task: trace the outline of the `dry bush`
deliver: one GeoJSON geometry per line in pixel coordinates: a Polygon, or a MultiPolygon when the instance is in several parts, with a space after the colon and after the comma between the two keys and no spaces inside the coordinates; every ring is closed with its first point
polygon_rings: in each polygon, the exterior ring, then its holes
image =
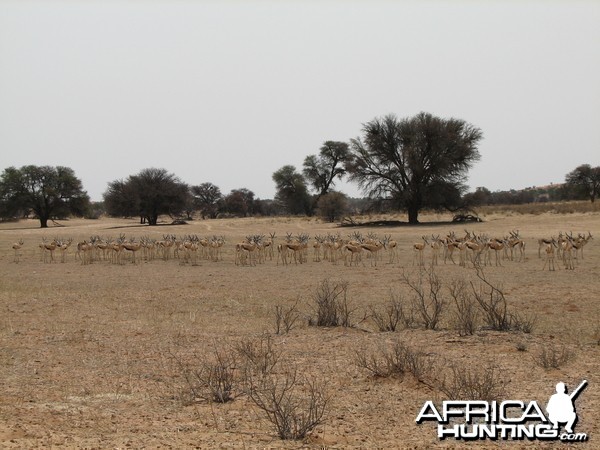
{"type": "Polygon", "coordinates": [[[414,350],[400,340],[396,340],[389,349],[380,347],[377,352],[364,350],[355,352],[355,364],[360,368],[365,369],[373,376],[378,378],[397,377],[402,377],[408,373],[412,374],[414,378],[420,381],[424,381],[424,376],[432,370],[432,359],[425,353],[420,351],[414,350]]]}
{"type": "Polygon", "coordinates": [[[316,314],[316,318],[309,318],[309,325],[329,327],[341,326],[348,327],[352,326],[351,317],[355,310],[351,305],[348,296],[348,291],[349,283],[346,281],[331,281],[325,278],[317,287],[313,297],[316,314]]]}
{"type": "Polygon", "coordinates": [[[248,395],[255,405],[266,414],[268,420],[274,425],[279,437],[285,440],[296,440],[303,439],[317,426],[323,422],[330,400],[324,384],[312,378],[299,377],[296,368],[289,368],[279,375],[271,374],[266,376],[250,377],[249,382],[248,395]]]}
{"type": "Polygon", "coordinates": [[[511,317],[508,311],[508,306],[503,291],[499,288],[493,285],[487,280],[483,271],[480,266],[475,266],[476,275],[481,282],[478,288],[471,281],[472,292],[477,303],[483,311],[483,319],[486,326],[495,331],[511,331],[511,317]]]}
{"type": "Polygon", "coordinates": [[[287,308],[281,305],[275,305],[275,333],[279,335],[279,334],[288,333],[293,329],[296,323],[300,316],[300,314],[297,307],[299,302],[298,298],[292,306],[287,308]]]}
{"type": "Polygon", "coordinates": [[[513,331],[520,331],[527,334],[531,334],[537,321],[537,316],[533,315],[522,315],[517,313],[513,313],[511,317],[511,327],[513,331]]]}
{"type": "Polygon", "coordinates": [[[574,353],[570,351],[564,346],[558,348],[554,345],[550,345],[549,347],[544,347],[535,355],[533,357],[534,362],[541,367],[545,369],[556,369],[571,361],[575,357],[574,353]]]}
{"type": "Polygon", "coordinates": [[[453,326],[458,332],[460,336],[473,335],[477,329],[479,317],[479,313],[476,302],[467,290],[467,285],[464,280],[459,279],[451,282],[449,289],[450,295],[453,300],[455,308],[453,315],[453,326]]]}
{"type": "Polygon", "coordinates": [[[209,402],[225,403],[234,399],[238,395],[237,386],[240,380],[236,377],[236,370],[237,362],[235,357],[230,350],[222,350],[215,348],[213,354],[201,359],[205,360],[196,367],[183,363],[181,359],[175,357],[175,359],[185,382],[184,392],[180,395],[184,403],[192,403],[200,399],[209,402]]]}
{"type": "Polygon", "coordinates": [[[395,332],[399,327],[408,328],[412,326],[414,322],[414,319],[411,312],[407,312],[402,299],[399,295],[390,292],[390,299],[383,307],[383,311],[374,307],[370,306],[371,317],[375,323],[379,331],[384,332],[395,332]]]}
{"type": "Polygon", "coordinates": [[[518,351],[523,352],[527,351],[527,346],[525,342],[521,341],[517,343],[515,347],[517,350],[518,351]]]}
{"type": "Polygon", "coordinates": [[[475,266],[475,272],[477,277],[481,282],[478,288],[471,282],[472,291],[476,302],[483,312],[483,319],[486,326],[490,329],[496,331],[520,331],[526,333],[532,333],[536,320],[536,316],[521,315],[517,313],[510,313],[504,293],[501,288],[490,283],[486,278],[482,268],[479,266],[475,266]]]}
{"type": "Polygon", "coordinates": [[[416,281],[414,281],[405,273],[402,274],[402,280],[413,290],[412,307],[416,314],[421,320],[423,327],[427,329],[435,330],[439,324],[442,314],[447,306],[447,301],[441,293],[442,285],[441,281],[432,268],[429,270],[421,270],[416,281]]]}
{"type": "Polygon", "coordinates": [[[269,375],[274,369],[281,357],[281,352],[275,348],[272,338],[268,334],[264,334],[257,340],[244,339],[237,343],[235,349],[242,360],[242,365],[244,372],[249,371],[263,375],[269,375]]]}
{"type": "Polygon", "coordinates": [[[450,372],[439,383],[440,390],[451,400],[479,400],[490,401],[499,400],[505,397],[505,388],[507,383],[502,377],[498,368],[492,365],[486,367],[480,370],[471,369],[462,365],[452,364],[448,367],[444,368],[444,372],[450,372]]]}

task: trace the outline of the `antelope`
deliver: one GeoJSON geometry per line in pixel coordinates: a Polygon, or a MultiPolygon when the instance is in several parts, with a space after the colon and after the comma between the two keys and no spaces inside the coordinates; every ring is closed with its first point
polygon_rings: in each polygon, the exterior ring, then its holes
{"type": "Polygon", "coordinates": [[[444,244],[442,240],[439,235],[435,237],[432,233],[432,240],[430,244],[430,245],[432,249],[432,265],[438,265],[438,260],[439,254],[441,249],[444,244]]]}
{"type": "MultiPolygon", "coordinates": [[[[297,236],[295,240],[291,239],[291,233],[288,234],[286,241],[283,245],[283,249],[286,253],[289,249],[291,251],[294,259],[295,264],[297,264],[299,259],[301,264],[306,261],[306,257],[305,252],[308,247],[309,235],[304,233],[297,236]]],[[[287,263],[287,256],[286,258],[286,265],[287,263]]]]}
{"type": "Polygon", "coordinates": [[[549,271],[555,271],[555,248],[558,246],[556,241],[553,237],[550,242],[547,244],[545,249],[546,257],[542,270],[546,270],[545,269],[547,263],[549,271]]]}
{"type": "Polygon", "coordinates": [[[397,259],[397,241],[391,239],[391,235],[384,235],[384,246],[389,252],[389,262],[390,264],[394,263],[397,259]]]}
{"type": "Polygon", "coordinates": [[[183,238],[181,247],[184,253],[184,258],[182,264],[187,263],[189,259],[194,267],[197,265],[197,255],[199,247],[199,240],[198,236],[194,235],[195,236],[189,235],[183,238]]]}
{"type": "Polygon", "coordinates": [[[60,250],[61,254],[61,263],[65,263],[66,261],[66,254],[69,247],[73,241],[73,238],[69,238],[66,243],[62,241],[57,242],[58,247],[56,247],[60,250]]]}
{"type": "Polygon", "coordinates": [[[480,239],[474,236],[471,240],[465,241],[466,248],[472,251],[471,260],[474,265],[480,262],[480,257],[486,246],[482,243],[480,239]]]}
{"type": "Polygon", "coordinates": [[[12,244],[12,248],[14,251],[14,262],[17,263],[19,262],[20,256],[20,250],[24,244],[24,243],[23,239],[21,239],[17,242],[12,244]]]}
{"type": "Polygon", "coordinates": [[[145,259],[145,260],[149,261],[154,260],[156,247],[156,241],[146,236],[140,239],[143,251],[143,255],[145,259]]]}
{"type": "Polygon", "coordinates": [[[342,245],[342,251],[344,254],[344,265],[347,266],[347,260],[348,254],[350,257],[350,267],[354,263],[357,267],[358,262],[362,262],[361,254],[363,249],[360,245],[354,245],[350,243],[342,245]]]}
{"type": "Polygon", "coordinates": [[[542,248],[546,249],[547,245],[551,245],[553,242],[556,243],[554,237],[552,237],[548,239],[546,238],[542,238],[538,239],[538,258],[541,258],[541,252],[542,248]]]}
{"type": "Polygon", "coordinates": [[[250,266],[256,265],[255,252],[257,248],[257,243],[254,236],[246,236],[246,240],[237,244],[235,248],[236,252],[235,265],[246,265],[246,258],[250,258],[250,266]]]}
{"type": "Polygon", "coordinates": [[[384,243],[380,241],[374,241],[376,242],[364,243],[360,244],[361,248],[369,252],[368,255],[372,256],[371,257],[370,263],[373,267],[373,259],[375,262],[375,266],[377,266],[377,261],[379,252],[385,247],[384,243]]]}
{"type": "Polygon", "coordinates": [[[510,249],[511,254],[510,259],[513,260],[513,255],[515,247],[519,250],[519,261],[522,261],[524,258],[525,242],[519,235],[519,230],[509,232],[511,236],[508,241],[508,245],[510,249]]]}
{"type": "Polygon", "coordinates": [[[583,249],[586,244],[591,240],[594,238],[588,230],[588,236],[584,236],[586,235],[580,233],[577,240],[575,241],[573,245],[576,251],[575,254],[575,258],[577,258],[578,251],[579,252],[581,252],[581,257],[583,260],[583,249]]]}
{"type": "Polygon", "coordinates": [[[451,231],[442,242],[444,243],[444,264],[446,264],[448,258],[451,260],[453,264],[456,264],[453,258],[454,249],[455,250],[459,248],[459,242],[465,241],[457,238],[454,232],[455,231],[451,231]]]}
{"type": "Polygon", "coordinates": [[[85,240],[84,241],[77,243],[77,251],[82,262],[82,265],[86,265],[92,262],[92,257],[93,245],[85,240]],[[83,253],[83,256],[80,255],[83,253]]]}
{"type": "Polygon", "coordinates": [[[324,254],[323,258],[330,261],[334,264],[337,264],[337,259],[341,250],[343,243],[339,233],[334,236],[329,234],[328,234],[323,243],[324,252],[322,253],[324,254]]]}
{"type": "Polygon", "coordinates": [[[275,232],[271,232],[270,234],[269,232],[269,237],[264,243],[264,247],[268,256],[270,260],[272,260],[274,255],[274,249],[275,245],[276,233],[275,232]]]}
{"type": "MultiPolygon", "coordinates": [[[[209,251],[209,256],[211,260],[217,262],[222,259],[222,248],[225,243],[225,240],[223,236],[218,237],[214,235],[208,245],[209,251]]],[[[260,243],[260,239],[257,243],[258,244],[260,243]]],[[[263,235],[259,238],[262,239],[263,235]]]]}
{"type": "Polygon", "coordinates": [[[566,239],[562,242],[561,246],[562,250],[562,256],[563,262],[565,266],[565,269],[570,270],[574,270],[572,250],[574,249],[572,236],[567,235],[566,239]]]}
{"type": "Polygon", "coordinates": [[[312,245],[313,249],[313,261],[318,262],[322,261],[321,260],[321,249],[323,246],[324,242],[324,238],[318,235],[316,237],[315,235],[315,240],[312,245]]]}
{"type": "MultiPolygon", "coordinates": [[[[494,250],[495,254],[495,266],[502,266],[498,253],[505,250],[507,245],[506,240],[502,239],[503,240],[497,239],[490,239],[487,244],[488,249],[494,250]]],[[[488,261],[491,266],[491,258],[488,250],[486,254],[486,265],[488,261]]]]}
{"type": "Polygon", "coordinates": [[[429,243],[426,237],[422,235],[422,238],[423,242],[420,242],[413,244],[413,265],[415,265],[415,260],[419,259],[418,260],[418,264],[420,266],[424,266],[423,257],[423,252],[425,248],[429,243]]]}
{"type": "Polygon", "coordinates": [[[96,252],[96,256],[99,258],[100,250],[102,253],[102,260],[106,260],[107,256],[107,252],[110,251],[110,247],[112,243],[112,242],[111,238],[105,239],[100,238],[100,236],[96,236],[94,240],[93,239],[94,244],[94,248],[96,252]]]}
{"type": "Polygon", "coordinates": [[[125,236],[126,235],[122,234],[120,239],[121,241],[121,245],[123,249],[131,252],[132,254],[132,263],[135,264],[136,262],[136,254],[142,247],[141,243],[137,242],[133,239],[129,240],[130,241],[125,240],[125,236]]]}
{"type": "Polygon", "coordinates": [[[54,239],[49,243],[47,243],[46,239],[42,238],[43,243],[40,246],[41,249],[43,253],[42,252],[43,258],[43,262],[47,262],[47,251],[50,255],[50,262],[54,262],[53,254],[56,249],[58,244],[57,243],[56,239],[54,239]]]}
{"type": "Polygon", "coordinates": [[[110,247],[111,252],[109,258],[110,261],[115,264],[122,264],[122,258],[124,247],[125,236],[122,234],[115,242],[111,242],[110,247]]]}

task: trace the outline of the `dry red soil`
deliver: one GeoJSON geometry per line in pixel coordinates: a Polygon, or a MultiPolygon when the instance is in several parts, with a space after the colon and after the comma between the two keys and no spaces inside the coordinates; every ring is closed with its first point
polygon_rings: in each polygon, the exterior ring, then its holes
{"type": "MultiPolygon", "coordinates": [[[[370,307],[381,308],[389,301],[391,292],[409,301],[411,294],[402,276],[416,277],[420,270],[414,265],[412,245],[424,235],[464,234],[464,226],[425,224],[415,227],[341,228],[312,219],[249,219],[194,221],[187,225],[139,227],[135,221],[104,219],[97,221],[74,220],[62,222],[63,226],[40,230],[34,220],[0,224],[0,448],[356,448],[564,448],[567,443],[534,441],[439,441],[434,423],[415,424],[415,419],[427,399],[440,404],[446,397],[435,380],[450,376],[453,365],[473,374],[492,366],[505,385],[502,399],[535,400],[544,408],[557,382],[564,381],[571,390],[585,378],[590,383],[575,401],[579,418],[576,431],[588,434],[588,442],[574,445],[578,448],[600,448],[600,306],[600,242],[591,240],[571,271],[557,261],[557,271],[541,270],[545,260],[538,258],[538,238],[556,236],[561,230],[600,236],[600,215],[593,214],[489,216],[485,222],[467,225],[470,231],[500,237],[517,228],[527,244],[524,261],[502,261],[502,267],[484,267],[485,277],[504,292],[510,311],[536,320],[531,333],[491,331],[481,325],[474,335],[462,336],[453,328],[451,304],[434,331],[420,327],[380,333],[369,315],[370,307]],[[191,395],[185,371],[199,369],[219,351],[233,355],[241,340],[256,341],[269,332],[275,349],[281,354],[281,363],[323,383],[330,400],[323,422],[302,441],[281,440],[266,415],[235,385],[235,400],[221,405],[191,395]],[[340,232],[343,236],[354,231],[391,235],[398,243],[399,260],[391,264],[386,252],[376,266],[366,256],[358,266],[313,261],[311,250],[306,263],[283,266],[274,259],[254,266],[234,265],[234,245],[248,234],[276,233],[280,242],[287,232],[315,235],[340,232]],[[211,236],[222,235],[226,240],[221,261],[200,259],[196,266],[177,259],[113,263],[101,259],[82,266],[71,246],[64,262],[41,262],[39,246],[43,237],[82,240],[94,235],[117,238],[122,233],[129,237],[162,238],[162,234],[211,236]],[[375,378],[357,363],[357,352],[390,348],[398,340],[427,356],[437,367],[420,380],[407,373],[404,377],[375,378]],[[308,325],[317,286],[325,278],[349,282],[348,297],[354,310],[352,327],[323,328],[308,325]],[[301,317],[288,334],[274,335],[274,306],[291,307],[297,301],[301,317]],[[542,368],[538,360],[543,349],[565,352],[573,357],[556,369],[542,368]],[[11,246],[21,238],[24,242],[17,263],[11,246]]],[[[442,262],[435,268],[445,296],[452,281],[478,282],[473,268],[442,262]]],[[[429,265],[432,252],[427,248],[423,260],[429,265]]]]}

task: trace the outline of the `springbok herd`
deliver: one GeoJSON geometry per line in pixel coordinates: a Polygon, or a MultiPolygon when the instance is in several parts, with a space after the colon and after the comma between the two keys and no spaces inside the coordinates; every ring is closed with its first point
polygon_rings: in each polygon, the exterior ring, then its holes
{"type": "MultiPolygon", "coordinates": [[[[355,232],[342,239],[341,233],[314,236],[312,240],[308,234],[302,233],[295,236],[288,232],[282,242],[276,243],[276,233],[248,235],[243,241],[234,244],[234,264],[242,266],[255,266],[276,259],[276,265],[307,264],[311,248],[313,261],[328,261],[336,265],[343,260],[345,266],[365,265],[364,257],[373,267],[387,255],[388,263],[392,264],[398,261],[398,244],[389,234],[380,239],[373,232],[364,236],[359,232],[355,232]]],[[[199,260],[223,261],[224,236],[205,238],[194,235],[177,236],[164,234],[162,239],[153,239],[148,237],[128,238],[122,233],[118,239],[93,236],[72,246],[73,238],[65,239],[56,238],[49,242],[45,239],[39,244],[40,260],[46,263],[65,262],[72,247],[75,260],[84,265],[104,261],[115,264],[124,264],[127,260],[134,264],[140,261],[165,260],[176,259],[182,264],[197,265],[199,260]]],[[[458,264],[464,267],[469,263],[475,265],[492,265],[501,266],[503,260],[524,261],[526,243],[516,229],[500,239],[466,231],[464,236],[458,236],[452,231],[442,238],[438,235],[422,236],[420,240],[412,245],[413,265],[424,266],[426,249],[430,255],[430,265],[437,265],[442,256],[445,264],[449,262],[456,264],[455,254],[458,254],[458,264]]],[[[538,259],[544,257],[543,269],[555,270],[557,257],[566,269],[573,270],[575,261],[583,257],[584,246],[593,238],[591,233],[576,235],[560,232],[557,237],[538,238],[538,259]]],[[[24,243],[22,239],[12,245],[15,263],[20,261],[24,243]]]]}

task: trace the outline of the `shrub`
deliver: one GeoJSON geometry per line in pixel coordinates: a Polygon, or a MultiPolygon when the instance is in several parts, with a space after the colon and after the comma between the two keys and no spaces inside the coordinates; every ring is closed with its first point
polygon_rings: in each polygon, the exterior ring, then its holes
{"type": "Polygon", "coordinates": [[[472,290],[476,302],[480,307],[483,312],[484,323],[491,329],[495,331],[521,331],[525,333],[531,333],[534,327],[536,320],[536,316],[514,314],[509,311],[506,299],[504,293],[501,288],[493,285],[487,280],[481,266],[475,266],[476,274],[481,283],[478,289],[471,281],[472,290]]]}
{"type": "Polygon", "coordinates": [[[279,335],[279,334],[288,333],[293,329],[296,323],[300,316],[297,306],[299,302],[298,298],[291,307],[287,308],[281,305],[275,305],[275,333],[279,335]]]}
{"type": "Polygon", "coordinates": [[[406,313],[401,297],[390,291],[390,298],[386,305],[385,304],[382,311],[371,306],[370,308],[371,316],[379,331],[384,332],[392,332],[397,330],[401,326],[406,328],[411,327],[414,321],[412,314],[406,313]]]}
{"type": "Polygon", "coordinates": [[[281,352],[276,349],[270,336],[266,333],[257,340],[252,340],[246,339],[239,342],[236,347],[237,354],[242,358],[244,371],[249,371],[263,375],[268,375],[273,371],[281,356],[281,352]]]}
{"type": "Polygon", "coordinates": [[[229,352],[220,350],[215,348],[214,353],[203,361],[197,369],[184,364],[178,358],[177,360],[186,384],[182,398],[187,402],[192,402],[201,399],[210,402],[226,403],[234,399],[236,395],[236,385],[238,381],[235,370],[237,362],[234,356],[229,352]]]}
{"type": "Polygon", "coordinates": [[[318,286],[313,297],[316,311],[316,318],[309,319],[309,325],[329,327],[340,326],[348,327],[352,325],[350,320],[352,315],[355,310],[351,306],[348,297],[348,289],[349,283],[346,281],[332,282],[328,279],[324,279],[318,286]]]}
{"type": "Polygon", "coordinates": [[[324,421],[330,398],[326,393],[325,385],[312,378],[300,378],[295,368],[286,370],[278,376],[272,374],[259,377],[251,377],[248,392],[250,398],[258,408],[266,414],[268,420],[274,425],[279,437],[286,440],[291,439],[295,440],[304,439],[313,429],[324,421]]]}
{"type": "Polygon", "coordinates": [[[358,351],[355,354],[355,364],[359,367],[368,371],[372,376],[384,378],[391,377],[402,377],[408,373],[412,374],[418,381],[423,381],[425,375],[432,369],[432,360],[423,352],[414,350],[401,341],[397,340],[388,348],[380,348],[378,352],[358,351]]]}
{"type": "Polygon", "coordinates": [[[402,274],[402,279],[412,290],[414,294],[412,298],[412,306],[417,315],[420,316],[424,328],[434,330],[437,328],[443,312],[446,308],[447,302],[441,292],[442,285],[441,281],[433,269],[429,270],[420,270],[418,279],[414,281],[405,273],[402,274]]]}
{"type": "Polygon", "coordinates": [[[564,346],[558,348],[554,345],[542,348],[533,358],[535,363],[545,369],[557,369],[573,359],[575,355],[564,346]]]}
{"type": "Polygon", "coordinates": [[[477,371],[461,365],[452,364],[449,368],[449,376],[441,380],[440,387],[441,391],[451,400],[477,400],[492,401],[502,399],[505,395],[506,382],[502,377],[498,368],[492,365],[486,367],[481,370],[477,371]]]}
{"type": "Polygon", "coordinates": [[[476,302],[467,290],[467,285],[465,281],[461,279],[452,282],[449,289],[450,295],[454,301],[455,309],[453,316],[453,323],[454,327],[458,332],[460,336],[473,335],[477,328],[478,319],[479,315],[476,302]]]}
{"type": "Polygon", "coordinates": [[[483,311],[483,318],[486,325],[491,329],[497,331],[507,331],[511,330],[511,319],[508,310],[507,302],[504,295],[503,291],[499,288],[493,285],[486,279],[482,269],[475,265],[476,275],[481,282],[479,289],[471,281],[472,292],[477,303],[483,311]]]}

